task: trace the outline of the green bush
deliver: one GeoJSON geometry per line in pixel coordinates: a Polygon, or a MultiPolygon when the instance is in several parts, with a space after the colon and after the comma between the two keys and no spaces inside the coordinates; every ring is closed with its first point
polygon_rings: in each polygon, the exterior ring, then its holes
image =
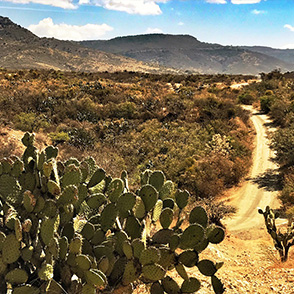
{"type": "Polygon", "coordinates": [[[238,96],[238,102],[242,104],[248,105],[252,105],[252,104],[255,100],[254,96],[251,94],[246,92],[238,96]]]}
{"type": "Polygon", "coordinates": [[[276,98],[274,97],[276,96],[266,96],[268,95],[260,97],[260,105],[261,111],[263,111],[265,113],[269,113],[271,109],[271,107],[276,98]]]}
{"type": "Polygon", "coordinates": [[[69,133],[63,132],[52,132],[54,133],[50,133],[49,136],[52,141],[53,144],[56,145],[62,143],[67,142],[71,139],[70,138],[68,134],[69,133]]]}
{"type": "Polygon", "coordinates": [[[48,128],[50,125],[48,121],[41,115],[39,116],[32,112],[28,113],[25,113],[23,112],[21,113],[15,117],[14,121],[15,123],[15,127],[20,130],[25,131],[31,132],[39,130],[41,128],[48,128]]]}

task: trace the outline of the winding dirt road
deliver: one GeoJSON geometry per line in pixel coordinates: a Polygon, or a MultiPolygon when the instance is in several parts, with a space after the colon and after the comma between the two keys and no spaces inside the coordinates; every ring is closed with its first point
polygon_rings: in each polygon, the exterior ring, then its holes
{"type": "Polygon", "coordinates": [[[234,217],[225,221],[225,223],[229,231],[249,230],[254,228],[258,229],[264,225],[263,217],[257,213],[257,208],[260,207],[263,209],[268,205],[273,208],[277,208],[279,204],[276,197],[277,196],[278,176],[278,167],[272,160],[274,153],[269,147],[269,140],[267,137],[267,131],[272,131],[269,118],[265,115],[259,113],[251,107],[246,107],[246,109],[250,110],[252,113],[251,119],[256,132],[255,147],[253,154],[253,164],[249,176],[240,188],[236,190],[230,203],[237,208],[237,212],[234,217]]]}

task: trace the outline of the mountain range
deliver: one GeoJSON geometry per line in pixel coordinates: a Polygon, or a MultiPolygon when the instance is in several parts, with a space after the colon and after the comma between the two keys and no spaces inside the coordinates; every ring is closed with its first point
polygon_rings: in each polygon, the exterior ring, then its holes
{"type": "Polygon", "coordinates": [[[130,71],[153,72],[163,71],[163,69],[157,66],[153,66],[130,58],[105,52],[95,49],[89,49],[75,42],[69,41],[63,41],[52,38],[39,38],[28,30],[14,23],[8,18],[4,17],[0,17],[0,67],[15,69],[29,69],[33,68],[40,69],[51,69],[67,71],[83,71],[87,72],[106,71],[110,72],[127,70],[130,71]]]}
{"type": "Polygon", "coordinates": [[[125,70],[129,71],[183,73],[202,73],[213,74],[217,73],[226,74],[257,74],[263,72],[267,72],[277,69],[284,71],[294,71],[294,50],[288,49],[284,50],[258,46],[225,46],[202,42],[192,36],[184,35],[151,34],[121,37],[109,40],[85,41],[79,42],[58,40],[53,38],[39,38],[28,30],[14,23],[8,18],[0,16],[0,66],[8,68],[50,68],[68,71],[84,71],[88,72],[99,71],[120,71],[125,70]]]}

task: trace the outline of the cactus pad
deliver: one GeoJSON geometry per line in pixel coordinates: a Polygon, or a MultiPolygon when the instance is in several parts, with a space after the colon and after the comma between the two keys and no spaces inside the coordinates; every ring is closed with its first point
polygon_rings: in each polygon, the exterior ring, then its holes
{"type": "MultiPolygon", "coordinates": [[[[40,293],[39,289],[30,285],[22,285],[24,286],[17,287],[13,289],[12,294],[38,294],[40,293]]],[[[47,292],[48,294],[50,293],[48,292],[47,292]]],[[[50,294],[52,294],[51,292],[50,294]]]]}
{"type": "Polygon", "coordinates": [[[106,198],[103,193],[99,193],[97,194],[93,194],[88,198],[86,202],[87,202],[88,206],[92,209],[96,209],[100,207],[102,205],[107,202],[106,198]]]}
{"type": "Polygon", "coordinates": [[[45,150],[47,160],[48,160],[52,158],[56,158],[58,155],[58,150],[57,146],[56,148],[52,146],[48,146],[45,150]]]}
{"type": "Polygon", "coordinates": [[[144,202],[141,198],[137,196],[136,199],[135,205],[134,205],[133,209],[134,215],[135,217],[140,219],[144,218],[144,217],[146,213],[144,202]]]}
{"type": "Polygon", "coordinates": [[[135,258],[139,259],[142,251],[145,249],[145,246],[143,241],[139,239],[134,239],[131,244],[133,248],[133,253],[135,258]]]}
{"type": "Polygon", "coordinates": [[[77,236],[73,239],[71,241],[69,245],[69,249],[70,253],[76,254],[80,254],[82,249],[82,238],[81,238],[77,236]]]}
{"type": "Polygon", "coordinates": [[[203,227],[206,228],[208,223],[208,217],[206,212],[204,208],[200,206],[197,206],[192,210],[190,214],[189,219],[190,224],[194,224],[195,223],[199,224],[203,227]]]}
{"type": "Polygon", "coordinates": [[[5,201],[7,201],[12,204],[18,204],[22,201],[22,197],[20,195],[21,188],[17,180],[13,177],[7,174],[4,174],[0,176],[0,196],[2,196],[5,201]]]}
{"type": "Polygon", "coordinates": [[[211,279],[212,284],[214,292],[217,294],[221,294],[225,292],[225,289],[223,285],[219,279],[216,276],[212,276],[211,279]]]}
{"type": "Polygon", "coordinates": [[[187,267],[193,267],[197,264],[199,259],[198,254],[198,253],[192,250],[186,250],[181,253],[178,258],[179,262],[186,266],[187,267]]]}
{"type": "Polygon", "coordinates": [[[136,196],[132,193],[125,193],[119,196],[117,203],[118,209],[121,211],[126,212],[133,209],[134,206],[136,202],[136,196]]]}
{"type": "Polygon", "coordinates": [[[118,211],[116,206],[114,203],[110,203],[102,211],[100,219],[101,225],[102,230],[106,231],[111,228],[115,221],[118,214],[118,211]]]}
{"type": "Polygon", "coordinates": [[[75,203],[78,199],[78,190],[76,186],[74,185],[68,185],[63,191],[58,200],[58,204],[61,205],[66,205],[75,203]]]}
{"type": "Polygon", "coordinates": [[[155,205],[158,199],[158,193],[154,187],[150,185],[146,185],[142,187],[139,192],[139,195],[142,199],[144,203],[146,211],[149,212],[155,205]]]}
{"type": "Polygon", "coordinates": [[[42,241],[43,241],[45,245],[49,245],[52,239],[53,239],[54,233],[54,227],[57,220],[57,217],[53,218],[47,218],[43,219],[41,226],[40,232],[41,234],[42,241]]]}
{"type": "Polygon", "coordinates": [[[158,199],[153,210],[152,219],[153,223],[154,222],[158,221],[163,208],[163,201],[160,199],[158,199]]]}
{"type": "Polygon", "coordinates": [[[132,216],[129,216],[126,221],[125,227],[125,231],[131,239],[133,239],[140,238],[142,230],[142,228],[138,219],[132,216]]]}
{"type": "Polygon", "coordinates": [[[156,264],[150,264],[143,266],[142,271],[143,274],[146,279],[152,281],[157,281],[163,279],[166,273],[166,272],[160,265],[156,264]]]}
{"type": "Polygon", "coordinates": [[[13,234],[11,234],[7,236],[3,243],[2,252],[3,256],[2,257],[4,262],[8,264],[15,263],[13,262],[17,261],[20,256],[20,242],[17,240],[15,235],[13,234]]]}
{"type": "Polygon", "coordinates": [[[206,276],[213,276],[217,271],[217,269],[215,265],[212,261],[208,260],[201,260],[197,265],[198,268],[201,273],[206,276]]]}
{"type": "Polygon", "coordinates": [[[76,263],[79,268],[83,270],[89,270],[91,266],[91,260],[86,255],[80,254],[82,255],[77,255],[76,259],[76,263]]]}
{"type": "Polygon", "coordinates": [[[23,193],[23,204],[27,212],[31,212],[33,211],[37,201],[36,202],[36,197],[30,192],[32,191],[28,191],[28,190],[23,193]]]}
{"type": "Polygon", "coordinates": [[[139,261],[144,267],[144,265],[158,263],[158,262],[160,259],[160,252],[157,248],[153,247],[149,247],[149,248],[144,249],[141,253],[139,261]]]}
{"type": "Polygon", "coordinates": [[[173,215],[174,217],[173,210],[170,208],[164,208],[161,213],[160,218],[160,223],[163,228],[164,229],[168,229],[171,224],[173,220],[173,215]]]}
{"type": "Polygon", "coordinates": [[[163,200],[167,198],[171,197],[172,194],[174,189],[174,185],[172,181],[169,180],[165,182],[161,188],[159,192],[159,198],[163,200]]]}
{"type": "Polygon", "coordinates": [[[123,274],[122,281],[123,285],[127,285],[135,281],[138,277],[140,273],[140,272],[136,267],[136,266],[132,260],[129,260],[125,267],[124,273],[123,274]]]}
{"type": "MultiPolygon", "coordinates": [[[[91,188],[95,186],[101,182],[103,179],[104,181],[105,175],[105,171],[103,169],[99,168],[92,174],[92,175],[90,180],[87,186],[89,187],[87,188],[91,188]]],[[[90,172],[91,174],[91,164],[87,163],[89,164],[90,172]]]]}
{"type": "Polygon", "coordinates": [[[180,263],[179,263],[175,265],[175,268],[177,272],[184,280],[188,280],[189,278],[186,271],[185,267],[180,263]]]}
{"type": "Polygon", "coordinates": [[[66,168],[65,173],[61,179],[61,183],[63,188],[67,187],[65,186],[73,185],[77,186],[80,184],[82,175],[81,176],[81,172],[78,167],[76,167],[73,163],[66,168]]]}
{"type": "Polygon", "coordinates": [[[210,243],[217,244],[223,241],[225,237],[225,232],[223,228],[216,226],[210,226],[212,227],[208,228],[207,233],[208,240],[210,243]]]}
{"type": "Polygon", "coordinates": [[[163,200],[163,208],[167,208],[174,209],[175,205],[175,203],[173,199],[171,198],[167,198],[163,200]]]}
{"type": "Polygon", "coordinates": [[[1,255],[0,256],[0,275],[4,274],[7,268],[7,264],[3,262],[3,259],[1,255]]]}
{"type": "Polygon", "coordinates": [[[5,242],[6,236],[3,232],[1,232],[0,230],[0,252],[2,251],[4,240],[5,242]]]}
{"type": "Polygon", "coordinates": [[[161,171],[153,171],[149,177],[149,184],[153,186],[158,191],[160,191],[165,181],[165,176],[163,172],[161,171]]]}
{"type": "Polygon", "coordinates": [[[190,280],[184,280],[184,281],[181,286],[181,292],[184,293],[193,293],[197,292],[200,288],[200,284],[199,280],[193,277],[192,277],[188,279],[190,280]]]}
{"type": "Polygon", "coordinates": [[[150,294],[164,294],[164,290],[162,285],[158,282],[154,282],[151,287],[150,290],[150,294]]]}
{"type": "Polygon", "coordinates": [[[21,249],[21,256],[24,261],[30,261],[32,257],[34,249],[33,246],[27,246],[21,249]]]}
{"type": "Polygon", "coordinates": [[[152,240],[154,243],[161,244],[169,244],[171,238],[174,234],[173,230],[167,229],[161,229],[153,235],[152,240]]]}
{"type": "Polygon", "coordinates": [[[161,247],[160,249],[159,247],[160,255],[160,259],[157,263],[163,267],[164,269],[168,269],[169,270],[173,268],[175,263],[175,256],[174,252],[165,247],[161,247]]]}
{"type": "Polygon", "coordinates": [[[98,286],[100,287],[105,285],[106,278],[104,273],[102,271],[95,269],[90,269],[90,270],[85,272],[85,276],[88,284],[91,284],[97,287],[98,286]]]}
{"type": "Polygon", "coordinates": [[[81,234],[85,239],[90,240],[93,238],[95,232],[95,228],[94,225],[88,222],[84,225],[84,226],[82,230],[81,229],[81,234]]]}
{"type": "Polygon", "coordinates": [[[166,276],[162,281],[162,285],[164,289],[165,292],[169,294],[180,294],[181,292],[179,287],[175,280],[168,276],[166,276]]]}
{"type": "Polygon", "coordinates": [[[47,184],[47,186],[49,193],[50,193],[55,196],[59,195],[61,193],[61,189],[60,187],[55,181],[49,180],[47,184]]]}
{"type": "Polygon", "coordinates": [[[130,242],[127,240],[126,240],[122,243],[122,247],[124,255],[128,258],[126,259],[131,259],[133,256],[133,249],[130,242]]]}
{"type": "Polygon", "coordinates": [[[185,230],[181,236],[180,244],[180,248],[183,249],[192,249],[203,240],[204,236],[204,230],[202,226],[197,224],[192,224],[194,225],[191,225],[186,229],[185,230]]]}
{"type": "Polygon", "coordinates": [[[57,214],[57,210],[56,201],[53,200],[53,199],[49,199],[45,201],[44,209],[42,211],[43,214],[49,218],[54,218],[57,214]]]}
{"type": "Polygon", "coordinates": [[[117,202],[117,201],[119,197],[123,192],[124,188],[124,183],[122,179],[116,178],[111,181],[107,189],[107,193],[111,202],[117,202]]]}
{"type": "Polygon", "coordinates": [[[185,208],[188,203],[189,196],[189,192],[185,191],[178,190],[175,195],[175,198],[177,206],[181,209],[185,208]]]}

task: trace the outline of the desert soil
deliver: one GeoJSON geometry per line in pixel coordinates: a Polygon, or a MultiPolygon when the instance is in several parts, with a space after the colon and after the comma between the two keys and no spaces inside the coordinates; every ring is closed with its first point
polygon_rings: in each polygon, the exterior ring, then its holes
{"type": "MultiPolygon", "coordinates": [[[[251,119],[256,133],[252,167],[248,176],[240,186],[228,192],[229,198],[229,203],[237,208],[237,212],[235,216],[224,221],[227,228],[227,233],[226,238],[221,244],[210,246],[203,254],[203,258],[208,258],[218,262],[223,261],[224,265],[217,274],[224,284],[228,293],[236,294],[249,293],[269,294],[274,293],[289,294],[294,293],[294,274],[293,261],[294,253],[290,255],[289,261],[283,264],[279,262],[278,256],[271,239],[267,233],[265,228],[263,216],[257,213],[258,206],[264,209],[267,204],[274,208],[279,208],[279,203],[277,197],[279,187],[278,182],[278,167],[272,160],[274,156],[274,152],[269,148],[268,132],[273,131],[269,118],[265,115],[259,113],[249,106],[252,113],[251,119]]],[[[204,281],[203,286],[199,293],[213,293],[208,280],[202,278],[204,281]]],[[[281,227],[286,220],[281,220],[281,227]]]]}

